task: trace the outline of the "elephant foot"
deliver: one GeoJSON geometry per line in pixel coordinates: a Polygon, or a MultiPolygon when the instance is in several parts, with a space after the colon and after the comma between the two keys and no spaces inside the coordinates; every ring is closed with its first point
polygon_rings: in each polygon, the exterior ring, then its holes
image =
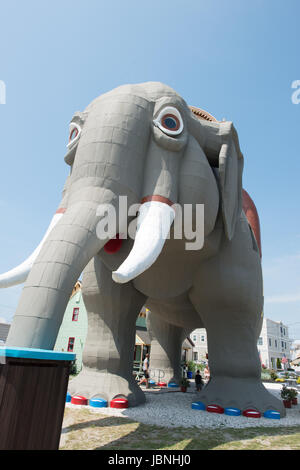
{"type": "Polygon", "coordinates": [[[281,400],[277,398],[266,389],[260,381],[256,379],[219,377],[211,379],[209,383],[204,387],[199,395],[199,401],[202,401],[205,405],[214,404],[224,407],[234,407],[243,411],[247,409],[256,409],[263,415],[264,412],[268,410],[272,410],[280,412],[280,416],[283,417],[287,414],[281,400]]]}
{"type": "Polygon", "coordinates": [[[80,395],[89,399],[97,397],[103,398],[109,402],[116,397],[125,397],[128,401],[130,407],[136,406],[145,403],[146,399],[144,394],[132,376],[125,378],[111,373],[99,371],[95,369],[85,367],[77,376],[69,381],[68,391],[72,396],[76,395],[80,395]]]}

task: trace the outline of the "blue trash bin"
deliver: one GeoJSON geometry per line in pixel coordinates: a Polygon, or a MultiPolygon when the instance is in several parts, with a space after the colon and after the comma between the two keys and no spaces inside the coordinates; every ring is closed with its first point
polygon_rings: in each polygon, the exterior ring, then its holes
{"type": "Polygon", "coordinates": [[[187,377],[188,379],[192,379],[193,377],[193,372],[192,371],[188,371],[187,373],[187,377]]]}

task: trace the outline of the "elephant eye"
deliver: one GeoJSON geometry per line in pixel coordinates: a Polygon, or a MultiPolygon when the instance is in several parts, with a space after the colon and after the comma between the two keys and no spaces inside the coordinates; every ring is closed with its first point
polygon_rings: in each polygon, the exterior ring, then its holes
{"type": "Polygon", "coordinates": [[[159,113],[156,119],[153,120],[154,125],[159,128],[161,131],[170,136],[175,136],[180,134],[183,130],[184,125],[183,124],[183,120],[179,111],[174,107],[169,106],[162,109],[159,113]]]}
{"type": "Polygon", "coordinates": [[[81,130],[80,126],[73,122],[73,123],[70,124],[69,135],[69,142],[67,146],[69,148],[73,147],[78,140],[80,136],[81,130]]]}
{"type": "Polygon", "coordinates": [[[177,131],[180,127],[180,122],[178,118],[174,115],[171,114],[167,114],[163,116],[161,122],[162,125],[165,129],[173,131],[177,131]]]}

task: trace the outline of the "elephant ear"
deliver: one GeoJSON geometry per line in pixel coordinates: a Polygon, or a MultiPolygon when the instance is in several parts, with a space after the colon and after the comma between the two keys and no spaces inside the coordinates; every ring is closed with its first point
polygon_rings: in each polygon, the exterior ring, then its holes
{"type": "Polygon", "coordinates": [[[243,156],[240,150],[237,132],[231,122],[220,123],[220,135],[222,142],[219,154],[219,176],[222,210],[225,232],[229,240],[233,238],[237,221],[240,216],[242,209],[242,188],[243,156]]]}
{"type": "Polygon", "coordinates": [[[209,115],[210,119],[196,116],[193,108],[190,120],[190,131],[203,149],[209,162],[212,167],[218,168],[219,176],[220,195],[225,232],[229,240],[233,239],[236,223],[242,211],[242,184],[243,162],[243,156],[241,152],[237,133],[232,122],[227,121],[219,122],[209,115]]]}

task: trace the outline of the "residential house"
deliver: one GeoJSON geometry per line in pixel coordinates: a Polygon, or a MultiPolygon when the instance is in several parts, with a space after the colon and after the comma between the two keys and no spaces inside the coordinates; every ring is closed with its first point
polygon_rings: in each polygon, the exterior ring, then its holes
{"type": "Polygon", "coordinates": [[[195,362],[206,362],[207,360],[208,347],[207,338],[207,334],[206,329],[202,328],[201,328],[194,330],[190,335],[190,339],[193,343],[194,344],[192,352],[192,360],[195,362]]]}
{"type": "MultiPolygon", "coordinates": [[[[291,347],[292,341],[289,337],[288,327],[283,323],[264,318],[260,336],[259,336],[257,345],[261,363],[268,368],[278,369],[277,368],[287,369],[289,366],[292,359],[291,352],[291,347]]],[[[207,356],[208,349],[207,334],[204,328],[195,330],[191,333],[190,337],[195,344],[193,351],[193,359],[197,362],[205,361],[207,356]]],[[[299,345],[299,352],[300,350],[300,343],[299,345]]]]}
{"type": "Polygon", "coordinates": [[[264,318],[260,335],[258,339],[258,351],[260,356],[261,364],[268,368],[277,369],[287,369],[290,365],[292,359],[291,354],[291,349],[292,341],[289,336],[288,326],[280,322],[271,320],[267,318],[264,318]]]}

